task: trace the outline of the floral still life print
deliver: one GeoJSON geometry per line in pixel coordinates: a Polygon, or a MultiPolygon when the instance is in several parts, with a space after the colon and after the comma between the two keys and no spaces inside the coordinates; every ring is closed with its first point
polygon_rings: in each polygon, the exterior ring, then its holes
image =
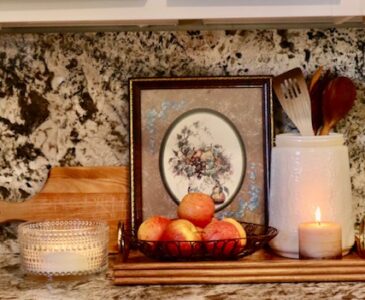
{"type": "Polygon", "coordinates": [[[230,204],[240,189],[243,181],[246,168],[246,159],[244,143],[239,133],[231,121],[224,115],[214,110],[208,109],[195,109],[186,112],[176,118],[165,134],[160,151],[160,170],[163,182],[172,199],[177,203],[189,192],[203,192],[212,196],[218,211],[230,204]]]}
{"type": "Polygon", "coordinates": [[[187,193],[198,191],[209,195],[214,199],[217,218],[229,217],[249,223],[263,224],[267,222],[266,206],[268,194],[270,155],[272,140],[272,99],[271,76],[253,76],[221,77],[133,78],[129,80],[130,98],[130,178],[131,230],[134,234],[142,221],[152,216],[165,216],[172,219],[176,217],[176,210],[180,202],[187,193]]]}

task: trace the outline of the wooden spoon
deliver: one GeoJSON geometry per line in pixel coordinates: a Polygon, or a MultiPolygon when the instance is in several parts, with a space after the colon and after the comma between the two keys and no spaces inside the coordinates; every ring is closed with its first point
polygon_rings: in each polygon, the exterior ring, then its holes
{"type": "Polygon", "coordinates": [[[320,131],[320,135],[328,135],[330,131],[336,124],[339,120],[346,116],[346,115],[352,107],[354,103],[356,96],[356,89],[353,83],[350,78],[344,77],[338,77],[331,80],[326,87],[323,93],[322,104],[323,118],[324,124],[320,131]]]}

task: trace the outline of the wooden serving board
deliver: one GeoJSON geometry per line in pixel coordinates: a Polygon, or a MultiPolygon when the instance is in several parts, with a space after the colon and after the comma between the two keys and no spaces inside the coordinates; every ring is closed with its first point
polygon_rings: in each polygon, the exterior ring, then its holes
{"type": "Polygon", "coordinates": [[[336,260],[300,260],[283,258],[276,256],[265,250],[261,250],[251,255],[243,258],[237,261],[212,261],[190,262],[163,262],[153,261],[145,257],[138,252],[131,253],[128,262],[115,261],[113,268],[113,280],[115,285],[160,284],[182,284],[255,283],[286,282],[318,282],[341,281],[365,281],[365,259],[361,259],[354,253],[346,256],[342,259],[336,260]]]}
{"type": "Polygon", "coordinates": [[[109,244],[109,248],[110,252],[117,252],[117,229],[119,220],[127,223],[129,216],[129,176],[127,167],[55,167],[50,172],[49,178],[41,192],[32,198],[24,202],[10,203],[11,202],[0,201],[0,222],[4,222],[14,220],[21,220],[25,221],[36,220],[72,219],[93,220],[103,220],[108,222],[110,231],[109,244]]]}

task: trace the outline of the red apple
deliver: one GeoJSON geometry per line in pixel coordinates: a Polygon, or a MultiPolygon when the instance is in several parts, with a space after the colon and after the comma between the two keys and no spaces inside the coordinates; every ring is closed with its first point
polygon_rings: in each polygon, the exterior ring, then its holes
{"type": "Polygon", "coordinates": [[[203,193],[193,192],[195,193],[190,193],[184,196],[180,203],[178,207],[177,213],[179,218],[187,220],[191,222],[195,225],[200,227],[204,227],[211,222],[214,215],[215,209],[214,200],[208,195],[203,193]]]}
{"type": "Polygon", "coordinates": [[[171,221],[171,220],[165,217],[161,216],[152,216],[144,221],[140,226],[137,233],[137,237],[139,240],[150,241],[156,241],[160,240],[161,237],[166,228],[171,221]]]}
{"type": "Polygon", "coordinates": [[[216,257],[221,256],[229,256],[236,253],[241,249],[240,234],[235,225],[229,222],[221,220],[223,221],[214,221],[210,223],[205,227],[202,236],[204,242],[208,253],[216,257]]]}
{"type": "Polygon", "coordinates": [[[177,219],[170,222],[170,223],[166,228],[161,238],[161,241],[166,241],[163,245],[170,256],[188,257],[192,255],[198,251],[200,251],[201,245],[200,243],[194,243],[194,241],[201,241],[201,232],[196,228],[194,224],[187,220],[181,219],[177,219]]]}

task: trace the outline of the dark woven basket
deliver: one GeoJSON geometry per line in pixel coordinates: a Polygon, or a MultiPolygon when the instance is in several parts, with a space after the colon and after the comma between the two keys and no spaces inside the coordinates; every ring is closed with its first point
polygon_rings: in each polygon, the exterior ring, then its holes
{"type": "MultiPolygon", "coordinates": [[[[251,254],[260,249],[278,234],[278,230],[272,227],[250,223],[240,222],[246,232],[246,238],[209,241],[147,241],[135,239],[130,239],[129,243],[132,248],[136,248],[146,256],[150,258],[159,260],[176,261],[211,260],[234,260],[251,254]]],[[[123,256],[128,255],[124,252],[128,251],[126,245],[125,239],[121,244],[121,249],[123,256]]],[[[126,234],[121,234],[126,238],[126,234]]]]}

